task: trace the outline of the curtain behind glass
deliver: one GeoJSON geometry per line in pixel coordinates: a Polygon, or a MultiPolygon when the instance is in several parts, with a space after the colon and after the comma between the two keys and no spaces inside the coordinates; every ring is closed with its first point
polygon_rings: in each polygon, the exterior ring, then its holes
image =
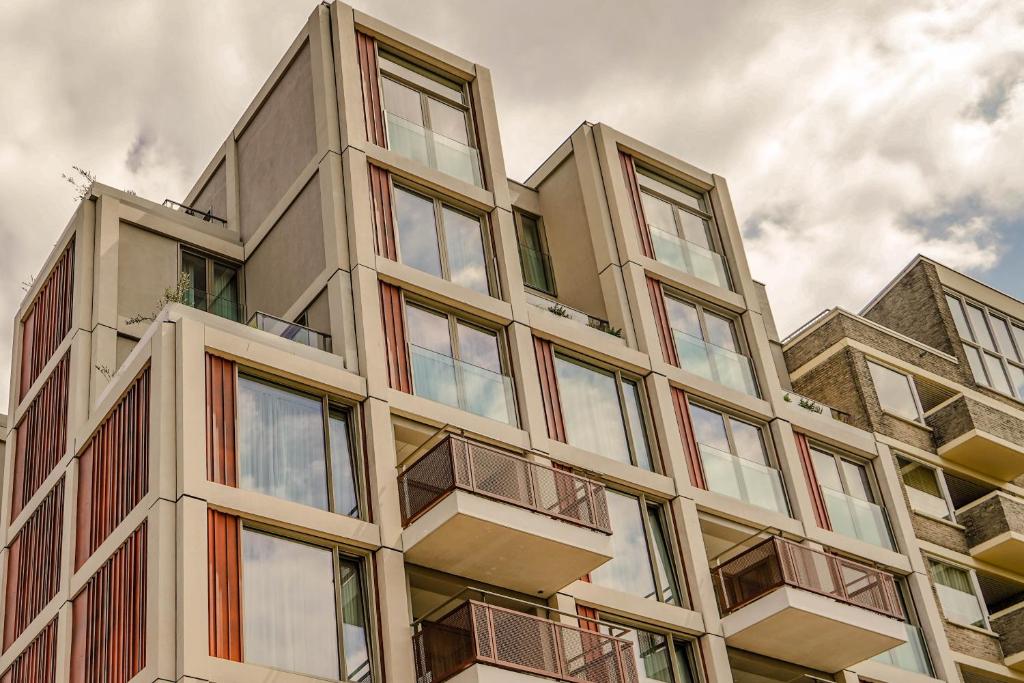
{"type": "Polygon", "coordinates": [[[363,599],[363,587],[358,563],[343,558],[340,562],[341,576],[341,590],[343,629],[343,648],[346,671],[346,680],[360,683],[371,680],[371,673],[365,607],[363,599]]]}
{"type": "Polygon", "coordinates": [[[555,368],[567,440],[572,445],[629,464],[630,458],[623,418],[620,408],[615,377],[556,356],[555,368]]]}
{"type": "Polygon", "coordinates": [[[213,279],[210,303],[210,312],[220,316],[237,322],[241,320],[241,309],[237,283],[237,273],[235,269],[218,263],[213,263],[213,279]]]}
{"type": "Polygon", "coordinates": [[[238,377],[238,401],[239,481],[240,487],[323,509],[328,509],[327,484],[322,407],[321,401],[244,377],[238,377]]]}

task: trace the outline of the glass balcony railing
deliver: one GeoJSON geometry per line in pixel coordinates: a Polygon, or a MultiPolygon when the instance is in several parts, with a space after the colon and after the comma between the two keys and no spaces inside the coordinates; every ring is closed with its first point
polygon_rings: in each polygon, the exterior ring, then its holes
{"type": "Polygon", "coordinates": [[[221,294],[217,294],[197,289],[188,289],[186,293],[184,303],[194,308],[211,313],[236,322],[241,322],[244,318],[244,308],[241,303],[221,294]]]}
{"type": "Polygon", "coordinates": [[[749,358],[733,351],[710,343],[674,328],[672,331],[681,367],[690,372],[736,390],[754,396],[758,395],[751,362],[749,358]]]}
{"type": "Polygon", "coordinates": [[[673,234],[653,225],[648,225],[656,260],[695,276],[705,281],[724,288],[729,288],[729,282],[721,255],[695,243],[684,240],[673,234]]]}
{"type": "Polygon", "coordinates": [[[714,448],[700,443],[699,447],[704,474],[708,490],[738,499],[756,506],[788,515],[788,509],[784,489],[779,471],[772,468],[714,448]]]}
{"type": "Polygon", "coordinates": [[[516,424],[514,394],[511,378],[495,372],[410,343],[409,347],[412,369],[413,393],[420,396],[485,417],[510,424],[516,424]]]}
{"type": "Polygon", "coordinates": [[[928,676],[933,675],[923,633],[919,627],[906,623],[906,628],[908,640],[907,642],[877,656],[872,660],[908,671],[928,676]]]}
{"type": "Polygon", "coordinates": [[[550,255],[520,244],[519,248],[524,284],[529,287],[554,295],[554,287],[550,255]]]}
{"type": "Polygon", "coordinates": [[[620,329],[612,328],[608,321],[590,315],[584,312],[566,305],[558,301],[540,296],[530,291],[525,292],[527,302],[531,305],[542,310],[546,310],[554,315],[571,320],[603,332],[622,341],[622,333],[620,329]]]}
{"type": "Polygon", "coordinates": [[[479,152],[474,148],[425,128],[418,124],[407,120],[389,111],[384,111],[389,149],[437,170],[445,173],[482,188],[481,168],[479,152]]]}
{"type": "Polygon", "coordinates": [[[835,532],[885,548],[895,550],[885,512],[879,505],[853,497],[841,492],[822,486],[821,488],[832,528],[835,532]]]}
{"type": "Polygon", "coordinates": [[[316,349],[331,352],[331,336],[296,323],[286,321],[271,315],[256,311],[250,318],[248,322],[249,326],[274,334],[280,337],[301,343],[316,349]]]}

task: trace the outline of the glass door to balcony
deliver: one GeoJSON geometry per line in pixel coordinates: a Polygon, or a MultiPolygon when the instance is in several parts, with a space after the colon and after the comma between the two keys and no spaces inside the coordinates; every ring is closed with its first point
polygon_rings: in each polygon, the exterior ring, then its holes
{"type": "Polygon", "coordinates": [[[750,358],[744,355],[739,334],[734,321],[724,316],[714,313],[699,305],[666,295],[664,301],[680,366],[690,372],[738,391],[755,396],[759,395],[750,358]]]}
{"type": "Polygon", "coordinates": [[[877,496],[866,464],[850,460],[816,448],[811,448],[815,471],[826,506],[831,527],[835,532],[891,550],[895,549],[885,510],[876,502],[877,496]]]}
{"type": "Polygon", "coordinates": [[[240,323],[243,318],[243,309],[240,299],[240,289],[238,281],[238,269],[234,266],[192,251],[181,250],[181,274],[188,277],[188,285],[185,292],[185,303],[193,307],[240,323]]]}

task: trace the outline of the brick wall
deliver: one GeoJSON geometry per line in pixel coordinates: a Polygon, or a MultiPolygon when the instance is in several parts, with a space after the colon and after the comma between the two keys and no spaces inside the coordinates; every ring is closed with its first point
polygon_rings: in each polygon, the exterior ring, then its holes
{"type": "Polygon", "coordinates": [[[1024,652],[1024,608],[1019,608],[990,621],[992,629],[1000,634],[1000,638],[1004,655],[1008,656],[1024,652]]]}
{"type": "Polygon", "coordinates": [[[928,423],[935,431],[935,443],[939,445],[945,444],[972,429],[977,429],[999,437],[1024,447],[1024,422],[1000,410],[966,397],[962,396],[929,416],[928,423]]]}
{"type": "Polygon", "coordinates": [[[999,664],[1003,664],[1003,652],[998,638],[973,629],[946,622],[945,628],[950,647],[954,651],[966,654],[999,664]]]}
{"type": "Polygon", "coordinates": [[[958,520],[965,526],[970,545],[975,546],[1011,530],[1024,534],[1024,502],[1011,496],[995,494],[990,496],[957,516],[958,520]]]}
{"type": "Polygon", "coordinates": [[[863,316],[895,331],[949,354],[954,355],[954,340],[958,340],[951,318],[945,306],[940,306],[943,295],[937,272],[933,264],[922,261],[913,267],[880,298],[863,316]]]}
{"type": "Polygon", "coordinates": [[[965,555],[969,553],[969,549],[966,532],[953,526],[931,518],[917,514],[912,514],[912,524],[917,538],[943,547],[965,555]]]}
{"type": "Polygon", "coordinates": [[[794,391],[847,413],[850,425],[870,431],[870,422],[859,391],[854,391],[855,378],[852,368],[851,350],[846,349],[797,379],[793,383],[794,391]]]}

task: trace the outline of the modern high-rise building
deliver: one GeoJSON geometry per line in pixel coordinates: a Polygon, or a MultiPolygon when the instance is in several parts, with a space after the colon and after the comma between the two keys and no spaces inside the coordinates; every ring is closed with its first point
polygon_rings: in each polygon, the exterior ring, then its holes
{"type": "Polygon", "coordinates": [[[1024,304],[920,258],[860,315],[831,310],[782,343],[762,285],[751,279],[726,181],[602,124],[583,124],[522,184],[506,178],[489,71],[342,4],[320,4],[187,196],[160,204],[97,183],[78,208],[17,313],[0,516],[3,625],[0,683],[300,683],[325,680],[382,683],[687,683],[1024,681],[1024,558],[1024,304]]]}

